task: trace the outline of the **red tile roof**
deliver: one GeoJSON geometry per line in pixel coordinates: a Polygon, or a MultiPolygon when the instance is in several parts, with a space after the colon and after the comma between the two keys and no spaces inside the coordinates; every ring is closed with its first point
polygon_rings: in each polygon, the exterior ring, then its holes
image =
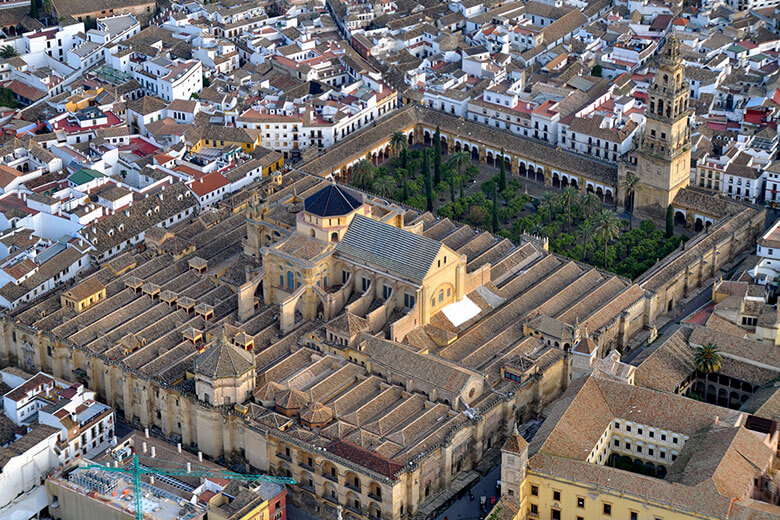
{"type": "Polygon", "coordinates": [[[326,447],[327,451],[387,477],[395,480],[395,474],[403,468],[401,464],[355,444],[345,441],[339,439],[332,442],[326,447]]]}
{"type": "Polygon", "coordinates": [[[230,183],[223,175],[218,172],[212,172],[202,176],[192,182],[189,187],[199,197],[204,196],[230,183]]]}

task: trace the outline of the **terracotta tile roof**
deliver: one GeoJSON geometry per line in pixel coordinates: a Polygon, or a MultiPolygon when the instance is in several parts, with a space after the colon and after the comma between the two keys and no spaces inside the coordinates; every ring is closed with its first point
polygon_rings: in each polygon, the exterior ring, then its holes
{"type": "Polygon", "coordinates": [[[203,175],[193,181],[189,185],[190,189],[199,197],[205,196],[231,183],[220,173],[215,171],[204,175],[203,175]]]}
{"type": "Polygon", "coordinates": [[[357,445],[339,439],[332,442],[326,446],[327,451],[355,463],[365,467],[382,475],[395,480],[395,474],[404,467],[400,464],[357,445]]]}

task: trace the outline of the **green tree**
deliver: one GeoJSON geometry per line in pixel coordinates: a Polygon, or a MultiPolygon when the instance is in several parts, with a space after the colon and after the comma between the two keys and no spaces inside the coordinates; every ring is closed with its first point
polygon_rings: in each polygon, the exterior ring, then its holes
{"type": "Polygon", "coordinates": [[[456,176],[458,182],[460,193],[460,197],[461,199],[465,199],[465,195],[464,184],[463,178],[460,176],[456,176]]]}
{"type": "Polygon", "coordinates": [[[597,64],[591,69],[591,75],[595,77],[602,77],[603,69],[601,65],[597,64]]]}
{"type": "Polygon", "coordinates": [[[637,175],[632,172],[628,172],[625,179],[621,183],[626,195],[626,200],[625,200],[629,215],[629,230],[633,229],[632,228],[633,213],[635,200],[635,196],[642,188],[641,180],[637,175]]]}
{"type": "Polygon", "coordinates": [[[0,106],[11,108],[19,108],[19,104],[16,100],[12,91],[6,87],[0,87],[0,106]]]}
{"type": "Polygon", "coordinates": [[[721,367],[722,361],[722,357],[717,346],[711,342],[697,348],[695,353],[694,362],[697,370],[702,373],[707,374],[718,372],[721,367]]]}
{"type": "Polygon", "coordinates": [[[543,211],[547,214],[547,220],[548,222],[552,221],[553,216],[553,212],[556,206],[556,199],[554,194],[550,192],[546,192],[543,196],[539,205],[539,209],[543,211]]]}
{"type": "Polygon", "coordinates": [[[468,153],[462,150],[458,151],[451,155],[447,163],[450,168],[458,173],[462,178],[465,169],[471,164],[471,159],[468,153]]]}
{"type": "Polygon", "coordinates": [[[433,192],[432,181],[429,163],[430,158],[430,154],[427,149],[423,156],[423,162],[422,173],[424,177],[425,189],[426,205],[427,211],[433,211],[433,192]]]}
{"type": "Polygon", "coordinates": [[[469,223],[475,226],[481,226],[484,224],[487,217],[487,213],[483,207],[479,205],[473,205],[469,210],[468,214],[467,219],[469,223]]]}
{"type": "Polygon", "coordinates": [[[674,234],[674,210],[671,204],[667,207],[666,214],[666,227],[665,234],[666,238],[671,238],[674,234]]]}
{"type": "Polygon", "coordinates": [[[491,220],[492,228],[492,232],[497,233],[499,229],[498,197],[496,184],[493,185],[492,202],[491,212],[492,214],[492,222],[491,220]]]}
{"type": "Polygon", "coordinates": [[[402,187],[402,199],[404,202],[409,198],[408,181],[408,171],[403,168],[399,168],[395,170],[395,174],[401,179],[402,187]]]}
{"type": "Polygon", "coordinates": [[[9,45],[4,45],[0,50],[0,57],[7,59],[13,57],[17,55],[16,51],[13,46],[9,45]]]}
{"type": "Polygon", "coordinates": [[[396,182],[388,175],[377,177],[377,179],[373,181],[373,191],[379,196],[384,198],[388,197],[394,193],[396,186],[396,182]]]}
{"type": "Polygon", "coordinates": [[[587,253],[588,247],[593,240],[594,236],[594,227],[590,220],[586,220],[575,230],[575,242],[582,245],[583,249],[582,254],[581,261],[585,261],[587,253]]]}
{"type": "Polygon", "coordinates": [[[503,192],[507,186],[507,179],[505,162],[504,153],[503,147],[501,150],[501,154],[499,158],[500,162],[499,181],[499,191],[503,192]]]}
{"type": "Polygon", "coordinates": [[[48,15],[49,14],[53,14],[54,10],[52,1],[50,0],[43,0],[42,3],[42,8],[44,12],[48,15]]]}
{"type": "Polygon", "coordinates": [[[611,211],[607,209],[602,209],[594,218],[595,233],[604,243],[604,260],[603,267],[607,268],[607,248],[610,241],[617,237],[620,231],[620,219],[611,211]]]}
{"type": "MultiPolygon", "coordinates": [[[[390,147],[393,152],[396,157],[408,148],[408,141],[406,136],[403,132],[399,131],[395,131],[391,136],[390,141],[390,147]]],[[[402,168],[406,166],[402,164],[402,168]]]]}
{"type": "Polygon", "coordinates": [[[574,187],[569,185],[563,189],[558,197],[558,200],[561,206],[565,209],[567,218],[567,229],[570,229],[572,219],[571,214],[572,206],[578,201],[578,192],[574,187]]]}
{"type": "Polygon", "coordinates": [[[433,179],[434,184],[437,185],[441,182],[442,178],[441,164],[441,134],[438,125],[434,133],[433,152],[433,168],[434,172],[433,179]]]}
{"type": "Polygon", "coordinates": [[[595,214],[602,209],[601,202],[598,197],[594,194],[590,192],[586,192],[586,193],[580,196],[580,200],[578,204],[581,210],[584,217],[586,218],[595,214]]]}
{"type": "Polygon", "coordinates": [[[408,165],[409,157],[408,150],[405,148],[401,148],[400,153],[400,167],[407,170],[407,173],[409,168],[408,165]]]}
{"type": "Polygon", "coordinates": [[[353,168],[352,177],[353,184],[363,189],[371,190],[374,179],[374,168],[370,161],[366,159],[363,159],[356,164],[353,168]]]}
{"type": "Polygon", "coordinates": [[[455,201],[456,193],[456,182],[457,176],[453,174],[453,175],[450,176],[450,183],[449,181],[450,189],[451,201],[453,202],[455,201]]]}
{"type": "Polygon", "coordinates": [[[30,15],[30,17],[36,20],[39,18],[39,9],[38,7],[37,0],[31,0],[30,15]]]}

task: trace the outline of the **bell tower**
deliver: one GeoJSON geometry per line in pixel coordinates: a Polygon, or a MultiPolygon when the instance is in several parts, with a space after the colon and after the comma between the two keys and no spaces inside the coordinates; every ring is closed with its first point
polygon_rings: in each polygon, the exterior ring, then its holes
{"type": "Polygon", "coordinates": [[[648,92],[648,102],[645,113],[646,119],[645,129],[639,147],[637,170],[643,186],[637,194],[637,207],[656,205],[665,209],[674,199],[678,191],[690,183],[690,149],[689,110],[690,87],[685,80],[679,40],[671,34],[662,49],[658,62],[658,70],[648,92]]]}

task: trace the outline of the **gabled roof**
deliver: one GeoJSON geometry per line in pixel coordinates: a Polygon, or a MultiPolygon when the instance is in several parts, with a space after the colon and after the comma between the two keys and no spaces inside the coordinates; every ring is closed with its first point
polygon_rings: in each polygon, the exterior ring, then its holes
{"type": "Polygon", "coordinates": [[[341,242],[335,247],[336,254],[345,255],[377,265],[393,274],[417,283],[422,283],[443,245],[439,242],[358,214],[353,219],[341,242]]]}
{"type": "Polygon", "coordinates": [[[306,212],[322,217],[339,216],[348,214],[359,208],[363,204],[361,194],[354,195],[348,190],[335,184],[330,184],[316,193],[305,199],[304,204],[306,212]]]}
{"type": "Polygon", "coordinates": [[[225,340],[221,338],[214,345],[198,356],[195,361],[195,372],[212,379],[236,377],[244,374],[252,369],[254,365],[240,354],[235,347],[228,344],[225,340]]]}

